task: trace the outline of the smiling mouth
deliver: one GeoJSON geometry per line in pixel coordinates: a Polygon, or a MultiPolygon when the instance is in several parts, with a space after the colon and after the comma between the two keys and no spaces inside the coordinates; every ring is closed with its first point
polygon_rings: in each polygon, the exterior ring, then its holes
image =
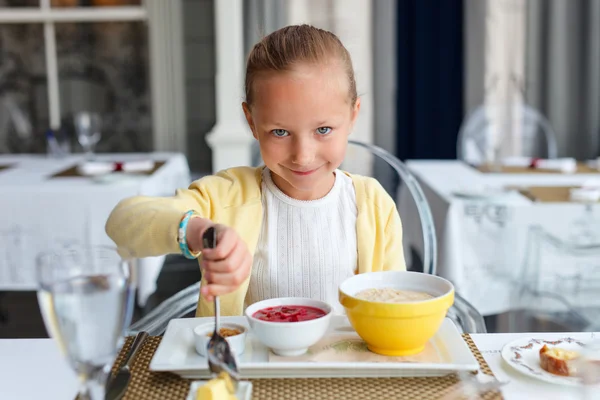
{"type": "Polygon", "coordinates": [[[306,176],[310,175],[319,169],[320,168],[318,168],[314,169],[305,171],[299,171],[291,169],[289,170],[294,174],[300,176],[306,176]]]}

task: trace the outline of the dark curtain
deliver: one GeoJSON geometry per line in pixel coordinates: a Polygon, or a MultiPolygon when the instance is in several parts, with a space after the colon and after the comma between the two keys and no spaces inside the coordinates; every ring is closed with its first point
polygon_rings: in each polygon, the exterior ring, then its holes
{"type": "Polygon", "coordinates": [[[397,30],[398,61],[397,94],[397,156],[402,159],[449,159],[456,158],[456,141],[463,115],[463,0],[400,0],[397,4],[398,19],[397,30]]]}

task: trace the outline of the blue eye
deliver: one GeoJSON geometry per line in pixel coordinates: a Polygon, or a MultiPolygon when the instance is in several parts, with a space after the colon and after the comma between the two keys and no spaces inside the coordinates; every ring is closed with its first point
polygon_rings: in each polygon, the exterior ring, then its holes
{"type": "Polygon", "coordinates": [[[289,135],[289,132],[283,129],[275,129],[271,131],[272,134],[277,137],[285,137],[289,135]]]}
{"type": "Polygon", "coordinates": [[[319,135],[325,135],[329,134],[332,130],[330,127],[320,127],[316,130],[319,135]]]}

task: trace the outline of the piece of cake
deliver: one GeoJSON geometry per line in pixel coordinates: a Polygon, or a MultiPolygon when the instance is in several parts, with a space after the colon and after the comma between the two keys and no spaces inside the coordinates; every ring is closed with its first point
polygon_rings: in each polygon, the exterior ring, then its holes
{"type": "Polygon", "coordinates": [[[540,364],[543,369],[553,374],[563,376],[572,376],[576,375],[576,369],[574,360],[579,357],[579,352],[567,350],[559,347],[553,347],[551,348],[545,345],[540,349],[540,364]]]}

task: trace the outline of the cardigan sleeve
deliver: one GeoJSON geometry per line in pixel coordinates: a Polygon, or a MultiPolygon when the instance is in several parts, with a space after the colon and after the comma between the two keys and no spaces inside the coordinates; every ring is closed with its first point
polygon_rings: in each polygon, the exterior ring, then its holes
{"type": "Polygon", "coordinates": [[[396,207],[393,203],[389,212],[386,226],[384,232],[385,241],[383,270],[406,270],[406,264],[404,254],[403,241],[403,231],[400,216],[396,207]]]}
{"type": "Polygon", "coordinates": [[[120,252],[124,253],[137,258],[155,256],[180,252],[177,240],[179,224],[185,212],[193,210],[203,217],[211,218],[212,204],[211,194],[207,182],[195,181],[188,189],[177,190],[175,195],[171,197],[134,196],[120,201],[112,211],[106,223],[105,229],[107,234],[116,244],[120,252]]]}

